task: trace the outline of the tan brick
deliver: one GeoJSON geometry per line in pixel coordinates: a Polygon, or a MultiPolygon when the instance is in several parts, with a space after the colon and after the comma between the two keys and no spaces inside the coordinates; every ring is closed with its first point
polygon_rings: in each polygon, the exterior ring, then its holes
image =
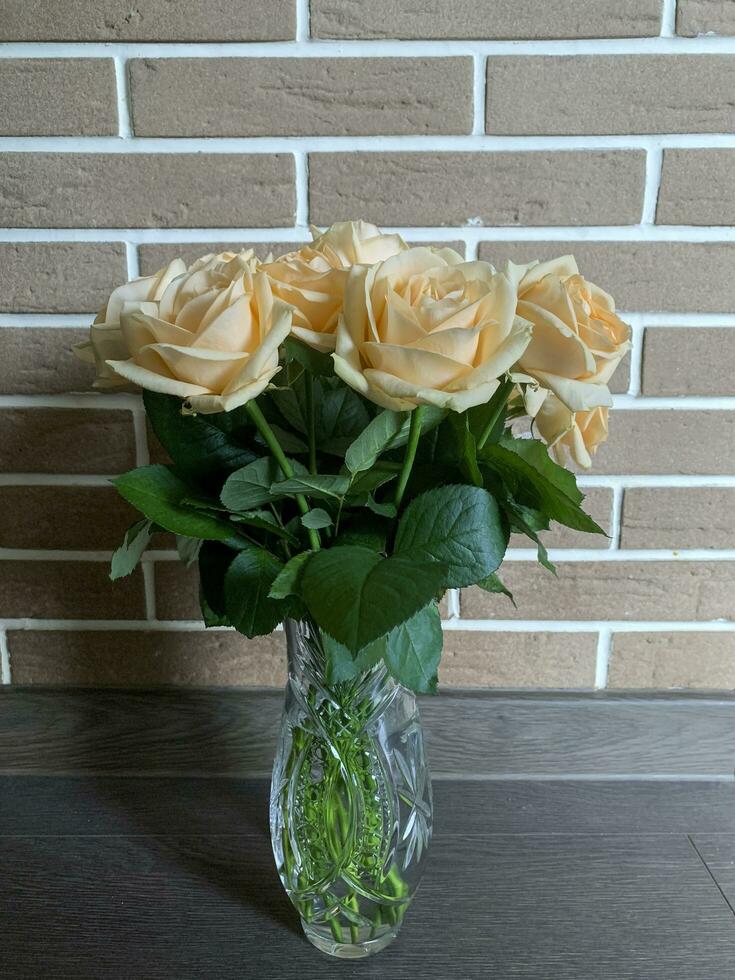
{"type": "Polygon", "coordinates": [[[735,489],[710,487],[686,488],[665,487],[659,488],[641,488],[627,488],[624,493],[621,544],[622,548],[662,548],[671,549],[694,548],[709,548],[724,549],[735,548],[735,489]]]}
{"type": "Polygon", "coordinates": [[[693,36],[710,33],[725,35],[735,35],[735,9],[731,0],[677,0],[677,11],[676,26],[678,35],[693,36]]]}
{"type": "Polygon", "coordinates": [[[726,690],[735,688],[735,633],[713,633],[675,632],[671,633],[619,633],[614,636],[609,672],[609,687],[620,689],[699,689],[726,690]]]}
{"type": "Polygon", "coordinates": [[[142,576],[139,569],[129,577],[112,582],[109,577],[109,566],[108,562],[36,561],[7,560],[0,562],[0,618],[83,619],[139,619],[145,614],[142,576]]]}
{"type": "MultiPolygon", "coordinates": [[[[297,249],[306,243],[286,242],[262,242],[246,243],[218,242],[214,243],[166,243],[142,245],[138,247],[141,274],[146,275],[152,274],[177,257],[183,258],[187,263],[191,263],[203,255],[212,252],[252,248],[260,260],[265,260],[270,252],[275,258],[297,249]]],[[[430,243],[439,246],[448,246],[465,255],[465,243],[460,241],[430,243]]]]}
{"type": "Polygon", "coordinates": [[[423,0],[420,5],[379,0],[311,0],[311,31],[313,36],[329,38],[478,39],[528,39],[647,36],[659,34],[661,0],[626,0],[613,4],[596,1],[582,6],[574,0],[546,0],[541,4],[533,0],[496,0],[490,5],[472,0],[423,0]]]}
{"type": "Polygon", "coordinates": [[[112,59],[5,59],[0,62],[0,134],[21,136],[48,135],[112,135],[118,133],[116,83],[112,59]]]}
{"type": "Polygon", "coordinates": [[[0,528],[0,548],[25,549],[96,550],[112,550],[121,545],[126,528],[141,516],[122,499],[113,487],[57,486],[0,486],[0,512],[4,516],[0,528]]]}
{"type": "Polygon", "coordinates": [[[597,638],[595,633],[585,634],[487,632],[444,630],[444,647],[439,672],[439,682],[442,687],[540,688],[590,688],[594,686],[597,638]]]}
{"type": "Polygon", "coordinates": [[[636,410],[628,411],[616,409],[611,412],[609,441],[600,448],[594,458],[592,473],[639,474],[700,474],[704,475],[729,474],[735,472],[735,412],[703,410],[636,410]]]}
{"type": "Polygon", "coordinates": [[[486,125],[488,133],[508,135],[561,135],[588,134],[599,135],[663,133],[731,132],[735,126],[735,106],[732,95],[735,84],[735,63],[730,56],[666,55],[563,56],[561,57],[490,57],[487,66],[487,102],[486,125]]]}
{"type": "Polygon", "coordinates": [[[0,184],[9,191],[0,202],[0,224],[16,227],[194,227],[209,226],[234,227],[248,225],[268,227],[292,224],[295,204],[294,161],[290,154],[277,155],[203,154],[114,154],[8,153],[0,158],[0,184]]]}
{"type": "Polygon", "coordinates": [[[370,58],[182,59],[134,60],[130,67],[133,124],[137,136],[304,136],[317,135],[470,134],[473,120],[473,70],[471,57],[455,58],[370,58]]]}
{"type": "Polygon", "coordinates": [[[0,292],[0,312],[27,312],[96,313],[114,288],[128,278],[124,244],[115,242],[94,244],[64,242],[60,243],[0,243],[0,267],[2,271],[2,288],[0,292]]]}
{"type": "Polygon", "coordinates": [[[496,225],[547,225],[626,224],[640,221],[644,174],[644,155],[637,151],[573,151],[569,152],[415,153],[311,154],[309,176],[311,220],[326,225],[347,215],[359,215],[378,224],[403,225],[491,224],[496,225]]]}
{"type": "Polygon", "coordinates": [[[232,631],[156,631],[9,631],[8,638],[13,684],[29,685],[142,688],[175,687],[282,687],[286,678],[285,638],[282,632],[249,640],[232,631]]]}
{"type": "Polygon", "coordinates": [[[513,594],[518,608],[513,607],[504,596],[489,594],[476,587],[463,591],[461,599],[462,618],[475,619],[556,620],[628,620],[632,621],[703,620],[734,617],[735,562],[698,562],[684,561],[646,562],[624,561],[558,563],[556,578],[536,562],[505,562],[499,574],[513,594]]]}
{"type": "Polygon", "coordinates": [[[735,152],[730,150],[672,150],[664,150],[662,175],[655,221],[660,224],[713,225],[729,225],[735,223],[735,152]]]}
{"type": "Polygon", "coordinates": [[[71,351],[72,346],[88,336],[88,329],[58,328],[22,328],[0,327],[0,392],[7,394],[34,394],[61,393],[89,390],[94,374],[90,366],[80,361],[71,351]]]}
{"type": "Polygon", "coordinates": [[[266,3],[243,3],[238,0],[210,0],[205,5],[198,0],[136,0],[135,5],[126,0],[99,0],[93,4],[85,0],[57,0],[52,5],[46,0],[25,0],[4,5],[0,26],[0,41],[256,41],[293,39],[295,35],[295,3],[291,0],[270,0],[266,3]]]}
{"type": "Polygon", "coordinates": [[[0,473],[23,473],[110,474],[122,472],[135,466],[135,444],[131,413],[126,411],[85,409],[4,409],[0,414],[0,473]]]}
{"type": "Polygon", "coordinates": [[[642,393],[646,395],[662,396],[679,395],[732,395],[735,390],[735,330],[728,328],[676,328],[657,327],[646,329],[644,336],[642,382],[642,393]]]}
{"type": "Polygon", "coordinates": [[[184,563],[177,561],[161,561],[155,563],[155,579],[156,615],[159,620],[183,620],[200,621],[202,617],[199,600],[199,577],[197,564],[187,568],[184,563]]]}
{"type": "MultiPolygon", "coordinates": [[[[544,544],[548,548],[607,548],[609,540],[599,535],[577,531],[554,523],[550,530],[541,534],[544,544]]],[[[613,495],[611,489],[602,487],[583,489],[585,496],[583,508],[606,532],[610,529],[613,495]]],[[[533,544],[525,535],[513,534],[508,545],[513,548],[535,548],[533,544]]]]}
{"type": "Polygon", "coordinates": [[[161,243],[141,245],[138,248],[141,275],[149,275],[159,270],[175,258],[180,257],[189,265],[205,254],[226,251],[235,251],[252,248],[263,262],[271,252],[275,257],[298,248],[304,243],[281,242],[258,242],[254,243],[222,242],[188,243],[161,243]]]}
{"type": "Polygon", "coordinates": [[[480,244],[479,254],[481,258],[502,267],[506,259],[521,262],[573,253],[576,257],[583,275],[614,295],[620,309],[633,312],[654,311],[683,312],[714,312],[731,313],[735,306],[735,277],[731,274],[735,261],[735,243],[647,242],[572,242],[568,241],[520,242],[488,242],[480,244]]]}

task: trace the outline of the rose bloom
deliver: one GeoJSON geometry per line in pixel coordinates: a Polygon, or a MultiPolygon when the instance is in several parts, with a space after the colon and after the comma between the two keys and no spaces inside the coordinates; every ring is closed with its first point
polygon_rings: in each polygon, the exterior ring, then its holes
{"type": "Polygon", "coordinates": [[[517,364],[517,380],[531,382],[533,387],[527,394],[527,404],[530,414],[535,415],[548,390],[573,412],[613,404],[607,385],[614,371],[630,347],[630,329],[616,314],[613,297],[582,277],[572,256],[565,256],[554,260],[522,266],[508,263],[506,272],[518,286],[517,314],[533,324],[533,338],[517,364]]]}
{"type": "Polygon", "coordinates": [[[75,345],[74,351],[80,359],[95,365],[97,376],[93,386],[101,389],[118,387],[127,383],[125,379],[116,374],[105,362],[109,359],[115,360],[127,357],[128,352],[122,332],[120,320],[122,312],[140,308],[142,303],[159,301],[172,280],[186,272],[186,266],[182,259],[176,259],[152,276],[137,278],[116,288],[100,311],[91,327],[89,340],[75,345]]]}
{"type": "Polygon", "coordinates": [[[345,286],[350,267],[356,264],[371,264],[384,260],[408,247],[398,235],[382,234],[376,226],[363,221],[334,223],[324,234],[312,227],[313,242],[261,267],[269,277],[274,295],[293,306],[293,334],[305,343],[322,352],[334,351],[336,326],[342,307],[345,286]]]}
{"type": "Polygon", "coordinates": [[[203,257],[170,281],[155,299],[123,306],[120,317],[120,328],[125,347],[123,354],[105,361],[107,367],[123,379],[149,390],[176,395],[186,400],[186,409],[204,414],[232,410],[260,394],[279,369],[278,349],[291,330],[291,308],[273,297],[267,276],[259,268],[251,250],[238,253],[227,252],[203,257]]]}
{"type": "Polygon", "coordinates": [[[608,407],[600,406],[587,411],[572,412],[554,395],[550,393],[543,403],[535,419],[535,425],[557,459],[561,464],[565,463],[564,454],[565,450],[578,465],[586,469],[592,465],[592,458],[600,444],[606,441],[608,433],[608,407]]]}
{"type": "Polygon", "coordinates": [[[516,294],[512,281],[483,262],[466,262],[452,249],[413,247],[371,267],[356,266],[351,270],[345,294],[344,311],[338,325],[334,358],[335,372],[350,386],[380,406],[401,412],[425,403],[458,411],[487,402],[498,386],[498,379],[519,359],[529,342],[532,326],[515,314],[516,294]]]}

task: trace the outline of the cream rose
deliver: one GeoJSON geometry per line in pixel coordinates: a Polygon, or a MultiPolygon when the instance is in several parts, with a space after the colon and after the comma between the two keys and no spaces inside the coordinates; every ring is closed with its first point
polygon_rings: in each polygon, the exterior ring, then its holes
{"type": "Polygon", "coordinates": [[[335,372],[349,385],[382,407],[406,411],[424,403],[460,411],[487,401],[498,386],[498,379],[519,359],[530,340],[532,326],[515,314],[516,291],[510,279],[483,262],[466,262],[453,250],[414,247],[371,267],[353,266],[345,292],[344,310],[338,325],[334,358],[335,372]]]}
{"type": "Polygon", "coordinates": [[[259,270],[252,251],[205,256],[168,283],[155,300],[137,303],[131,309],[123,305],[120,317],[120,327],[125,349],[123,355],[106,360],[107,366],[120,377],[145,389],[181,396],[190,410],[202,413],[229,411],[260,395],[279,368],[278,349],[291,330],[291,308],[273,297],[267,276],[259,270]]]}
{"type": "Polygon", "coordinates": [[[74,351],[81,360],[95,365],[97,376],[93,386],[102,389],[118,387],[127,383],[126,379],[119,376],[106,363],[108,359],[116,360],[127,357],[128,353],[120,323],[121,313],[140,308],[143,303],[158,301],[173,280],[187,271],[184,261],[178,258],[152,276],[137,278],[116,288],[98,314],[91,327],[89,340],[76,345],[74,351]]]}
{"type": "Polygon", "coordinates": [[[323,233],[312,227],[313,243],[262,266],[270,280],[274,295],[293,306],[293,334],[309,346],[324,352],[334,351],[336,326],[342,307],[345,286],[350,266],[357,264],[374,264],[408,248],[399,235],[383,235],[376,226],[362,221],[337,223],[323,233]]]}
{"type": "Polygon", "coordinates": [[[548,390],[573,412],[613,404],[607,385],[615,369],[630,347],[630,328],[616,315],[613,297],[582,277],[572,256],[565,256],[552,261],[521,266],[509,262],[505,271],[518,286],[517,314],[533,324],[533,338],[518,363],[519,381],[531,381],[534,388],[527,393],[527,404],[530,414],[535,415],[548,390]]]}
{"type": "Polygon", "coordinates": [[[565,464],[564,453],[565,449],[574,461],[583,468],[589,468],[592,464],[592,458],[600,444],[607,440],[608,432],[608,407],[599,406],[587,411],[572,412],[554,395],[550,393],[541,406],[535,420],[535,426],[561,464],[565,464]]]}

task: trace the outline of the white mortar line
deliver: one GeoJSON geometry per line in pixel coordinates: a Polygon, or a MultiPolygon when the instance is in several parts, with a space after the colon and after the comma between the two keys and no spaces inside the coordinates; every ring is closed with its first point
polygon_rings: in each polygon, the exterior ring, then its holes
{"type": "Polygon", "coordinates": [[[0,395],[0,408],[66,408],[102,410],[130,410],[134,411],[140,407],[140,396],[132,393],[113,394],[95,391],[72,394],[0,395]]]}
{"type": "Polygon", "coordinates": [[[609,550],[616,551],[620,549],[620,541],[622,524],[623,502],[623,488],[619,486],[613,488],[613,494],[610,529],[610,539],[609,550]]]}
{"type": "Polygon", "coordinates": [[[293,57],[312,58],[448,57],[471,54],[490,55],[497,57],[519,55],[549,57],[625,54],[687,54],[710,55],[735,53],[735,38],[718,36],[682,37],[657,36],[637,38],[503,41],[393,40],[355,40],[333,41],[302,38],[292,41],[265,42],[9,42],[0,46],[0,58],[189,58],[220,58],[224,57],[273,58],[293,57]]]}
{"type": "Polygon", "coordinates": [[[660,36],[663,38],[672,38],[676,37],[676,24],[677,0],[663,0],[661,27],[660,36]]]}
{"type": "Polygon", "coordinates": [[[317,136],[160,137],[76,136],[52,136],[0,137],[0,150],[10,153],[49,153],[176,154],[206,153],[211,154],[270,154],[296,152],[326,153],[447,152],[525,152],[554,151],[558,152],[597,151],[608,149],[650,151],[666,148],[694,149],[735,148],[735,133],[650,134],[598,135],[591,134],[547,135],[491,135],[474,133],[463,135],[424,134],[353,136],[317,136]]]}
{"type": "Polygon", "coordinates": [[[628,395],[636,398],[640,396],[642,380],[643,352],[643,345],[645,328],[639,317],[633,317],[628,319],[631,329],[631,338],[632,346],[629,358],[629,369],[630,373],[628,395]]]}
{"type": "Polygon", "coordinates": [[[146,619],[150,622],[156,620],[156,601],[154,564],[149,561],[141,561],[141,568],[143,577],[146,619]]]}
{"type": "Polygon", "coordinates": [[[473,58],[473,120],[472,135],[484,135],[486,123],[486,59],[483,55],[475,54],[473,58]]]}
{"type": "Polygon", "coordinates": [[[89,326],[94,318],[95,314],[52,314],[18,313],[16,314],[0,314],[0,327],[25,327],[29,328],[58,327],[81,328],[89,326]]]}
{"type": "MultiPolygon", "coordinates": [[[[498,619],[486,620],[442,620],[442,626],[445,631],[501,632],[599,633],[603,629],[610,629],[612,633],[682,632],[735,633],[735,621],[663,621],[507,620],[498,619]]],[[[202,631],[206,630],[231,631],[230,627],[206,628],[201,620],[93,620],[14,618],[0,619],[0,630],[87,631],[119,630],[126,631],[202,631]]]]}
{"type": "Polygon", "coordinates": [[[446,594],[447,600],[448,618],[453,619],[458,619],[460,615],[460,589],[448,589],[446,594]]]}
{"type": "MultiPolygon", "coordinates": [[[[502,226],[465,225],[443,226],[382,226],[385,232],[396,233],[414,241],[450,241],[461,238],[468,243],[530,241],[555,242],[649,243],[662,242],[691,243],[735,243],[735,226],[687,226],[631,224],[615,226],[502,226]]],[[[305,229],[293,226],[267,228],[179,228],[175,229],[121,228],[100,229],[80,228],[51,229],[47,228],[0,228],[0,242],[13,243],[95,243],[128,241],[138,244],[206,243],[219,241],[260,243],[281,242],[303,242],[305,229]]]]}
{"type": "MultiPolygon", "coordinates": [[[[650,328],[664,327],[681,328],[715,327],[732,329],[735,325],[735,316],[726,314],[710,313],[694,313],[690,314],[674,313],[645,313],[636,315],[643,327],[650,328]]],[[[622,318],[626,319],[627,314],[622,318]]]]}
{"type": "Polygon", "coordinates": [[[132,130],[129,99],[129,89],[127,75],[127,64],[125,56],[119,55],[114,57],[114,63],[117,97],[118,131],[119,137],[124,140],[130,139],[132,135],[132,130]]]}
{"type": "Polygon", "coordinates": [[[310,42],[310,0],[296,0],[296,42],[302,44],[310,42]]]}
{"type": "Polygon", "coordinates": [[[622,394],[613,396],[614,407],[615,411],[628,410],[729,410],[735,409],[735,396],[676,396],[668,397],[636,396],[622,394]]]}
{"type": "MultiPolygon", "coordinates": [[[[619,562],[657,563],[664,562],[735,562],[735,549],[624,549],[605,548],[549,549],[548,553],[551,560],[560,564],[570,562],[614,563],[619,562]]],[[[112,551],[73,550],[69,549],[26,549],[0,548],[0,560],[45,561],[110,562],[112,551]]],[[[536,548],[509,548],[503,561],[535,563],[537,559],[536,548]]],[[[178,560],[178,553],[167,549],[146,552],[145,559],[147,563],[178,560]]],[[[456,613],[450,615],[459,615],[459,606],[456,613]]]]}
{"type": "Polygon", "coordinates": [[[504,620],[500,619],[484,620],[460,620],[443,620],[442,625],[446,631],[495,632],[539,632],[562,633],[596,633],[609,628],[612,634],[619,633],[672,632],[735,632],[735,620],[693,621],[642,621],[590,620],[504,620]]]}
{"type": "Polygon", "coordinates": [[[7,473],[0,473],[0,486],[90,486],[109,487],[114,475],[63,474],[7,473]]]}
{"type": "Polygon", "coordinates": [[[12,681],[11,674],[11,669],[10,656],[6,631],[0,628],[0,684],[5,685],[10,685],[12,681]]]}
{"type": "Polygon", "coordinates": [[[652,225],[656,224],[656,213],[663,166],[663,153],[660,146],[653,146],[647,149],[643,207],[642,206],[642,224],[652,225]]]}
{"type": "Polygon", "coordinates": [[[308,169],[308,156],[304,153],[294,153],[296,201],[295,220],[296,229],[303,238],[304,234],[307,240],[311,239],[308,232],[309,214],[309,192],[308,169]]]}
{"type": "Polygon", "coordinates": [[[125,240],[125,246],[126,254],[127,276],[128,280],[138,278],[140,274],[139,265],[139,257],[136,243],[130,240],[125,240]]]}
{"type": "Polygon", "coordinates": [[[596,658],[594,688],[600,690],[607,688],[609,664],[612,642],[612,635],[611,630],[604,628],[599,631],[596,658]]]}

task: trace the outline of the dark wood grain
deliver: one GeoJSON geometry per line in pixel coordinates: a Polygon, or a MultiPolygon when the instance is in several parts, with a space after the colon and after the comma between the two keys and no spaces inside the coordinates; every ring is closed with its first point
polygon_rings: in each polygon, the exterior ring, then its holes
{"type": "Polygon", "coordinates": [[[728,835],[710,836],[702,834],[692,835],[691,841],[694,848],[717,884],[735,916],[735,835],[728,835]]]}
{"type": "MultiPolygon", "coordinates": [[[[460,783],[434,780],[434,835],[592,834],[735,834],[735,782],[667,781],[471,780],[460,783]]],[[[30,834],[35,836],[96,835],[267,835],[269,781],[228,778],[74,776],[0,776],[0,835],[30,834]]]]}
{"type": "MultiPolygon", "coordinates": [[[[527,697],[452,693],[421,701],[432,769],[435,773],[501,776],[509,774],[568,775],[613,774],[732,775],[735,756],[735,698],[632,698],[608,696],[527,697]]],[[[197,691],[122,692],[118,691],[52,691],[30,688],[0,690],[0,772],[216,775],[260,775],[270,771],[282,698],[279,692],[197,691]]]]}
{"type": "Polygon", "coordinates": [[[49,976],[61,980],[189,980],[205,977],[269,980],[352,978],[471,980],[490,977],[547,980],[721,980],[731,975],[735,954],[733,915],[685,836],[581,837],[572,835],[497,837],[442,836],[435,841],[428,873],[396,945],[375,959],[352,964],[328,960],[305,943],[275,875],[267,843],[253,836],[121,836],[52,838],[30,836],[0,837],[0,920],[4,925],[0,976],[12,980],[49,976]]]}

